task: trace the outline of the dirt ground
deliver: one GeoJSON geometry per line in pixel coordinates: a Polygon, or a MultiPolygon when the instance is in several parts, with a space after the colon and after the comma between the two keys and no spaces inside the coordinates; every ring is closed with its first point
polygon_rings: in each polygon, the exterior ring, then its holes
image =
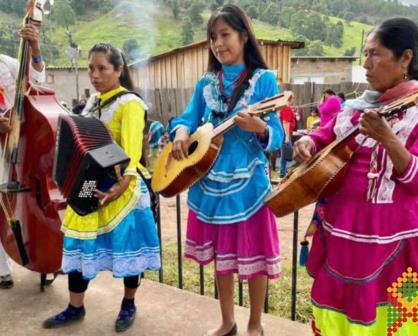
{"type": "MultiPolygon", "coordinates": [[[[161,215],[161,233],[163,243],[175,243],[177,239],[176,203],[176,197],[168,198],[160,197],[161,215]]],[[[277,224],[279,235],[281,253],[283,262],[291,264],[292,258],[293,223],[293,214],[281,218],[277,218],[277,224]]],[[[314,205],[311,205],[299,211],[298,250],[299,248],[299,242],[302,240],[313,213],[314,205]]],[[[182,193],[180,196],[181,221],[182,239],[183,243],[185,238],[187,215],[188,210],[187,203],[187,193],[182,193]]]]}

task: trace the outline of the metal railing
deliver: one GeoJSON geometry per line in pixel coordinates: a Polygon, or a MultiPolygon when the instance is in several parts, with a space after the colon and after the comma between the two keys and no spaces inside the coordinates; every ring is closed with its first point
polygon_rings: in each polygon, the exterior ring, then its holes
{"type": "MultiPolygon", "coordinates": [[[[292,253],[292,264],[291,287],[291,306],[290,317],[294,322],[296,319],[296,309],[297,287],[298,242],[298,237],[299,215],[296,211],[293,216],[293,230],[292,253]]],[[[182,239],[181,216],[181,207],[180,196],[176,195],[176,213],[177,247],[177,260],[178,276],[177,287],[183,290],[183,256],[182,239]]],[[[159,273],[159,282],[163,284],[164,278],[164,265],[162,256],[163,250],[162,240],[163,240],[161,229],[160,202],[158,202],[156,219],[157,223],[158,234],[160,241],[160,252],[162,264],[159,273]]],[[[205,281],[204,266],[199,265],[199,279],[200,295],[205,295],[205,281]]],[[[242,307],[244,303],[243,290],[243,283],[240,279],[238,282],[238,304],[242,307]]],[[[264,312],[269,313],[269,289],[267,285],[266,299],[264,305],[264,312]]],[[[218,294],[216,286],[216,282],[214,282],[214,297],[218,299],[218,294]]]]}

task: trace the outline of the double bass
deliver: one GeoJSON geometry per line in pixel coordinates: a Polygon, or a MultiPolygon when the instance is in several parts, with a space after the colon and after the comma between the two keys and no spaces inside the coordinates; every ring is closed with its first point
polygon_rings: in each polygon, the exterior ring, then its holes
{"type": "MultiPolygon", "coordinates": [[[[10,132],[1,135],[0,140],[0,209],[0,238],[6,252],[14,261],[30,270],[42,273],[55,273],[61,268],[62,244],[63,236],[60,230],[61,222],[66,203],[60,194],[52,178],[52,170],[55,142],[56,126],[59,114],[68,112],[59,104],[53,90],[31,85],[28,79],[28,73],[30,65],[30,50],[29,41],[21,39],[18,58],[19,64],[14,105],[6,114],[9,118],[10,132]]],[[[25,22],[40,26],[42,19],[45,1],[29,0],[25,22]]]]}

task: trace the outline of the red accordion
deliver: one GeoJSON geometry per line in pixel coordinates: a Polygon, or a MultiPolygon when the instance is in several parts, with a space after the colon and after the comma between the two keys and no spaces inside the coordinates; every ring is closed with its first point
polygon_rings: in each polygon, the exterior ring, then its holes
{"type": "Polygon", "coordinates": [[[97,210],[99,206],[98,198],[94,194],[95,189],[105,191],[111,187],[116,181],[115,166],[120,165],[122,169],[129,163],[130,159],[122,149],[116,144],[113,141],[110,133],[106,126],[99,119],[65,115],[61,115],[58,121],[54,162],[53,169],[53,177],[60,191],[67,200],[68,203],[76,213],[82,216],[97,210]]]}

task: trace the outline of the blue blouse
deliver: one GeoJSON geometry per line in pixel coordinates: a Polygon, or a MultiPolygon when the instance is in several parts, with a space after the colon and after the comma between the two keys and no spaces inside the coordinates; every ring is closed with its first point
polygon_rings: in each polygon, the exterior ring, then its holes
{"type": "MultiPolygon", "coordinates": [[[[197,215],[200,220],[213,224],[228,224],[240,222],[249,218],[263,206],[265,197],[272,189],[268,174],[268,161],[263,151],[271,151],[279,149],[283,141],[284,133],[281,125],[275,113],[270,113],[262,118],[268,125],[268,138],[264,141],[259,141],[255,133],[244,131],[237,125],[224,134],[224,141],[219,154],[209,173],[190,188],[188,196],[188,205],[197,215]]],[[[249,85],[231,113],[227,114],[227,105],[221,97],[217,73],[207,73],[198,81],[194,93],[183,114],[172,121],[170,127],[170,136],[172,141],[177,128],[182,127],[187,129],[190,135],[203,123],[210,122],[215,126],[240,111],[243,104],[250,105],[262,100],[276,95],[279,91],[274,74],[270,71],[263,69],[257,69],[249,81],[249,85]]],[[[244,69],[245,65],[224,65],[222,79],[225,97],[230,97],[234,88],[234,82],[244,69]]]]}

